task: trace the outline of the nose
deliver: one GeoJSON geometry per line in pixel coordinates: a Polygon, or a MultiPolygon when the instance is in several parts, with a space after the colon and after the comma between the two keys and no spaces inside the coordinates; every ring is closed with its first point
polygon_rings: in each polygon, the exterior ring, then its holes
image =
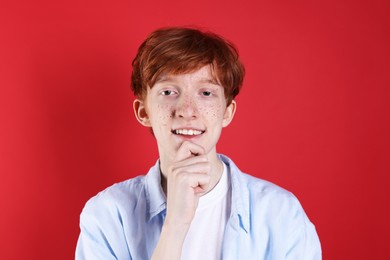
{"type": "Polygon", "coordinates": [[[175,110],[174,112],[175,116],[186,119],[195,119],[198,115],[198,110],[196,102],[193,97],[192,97],[188,95],[183,95],[178,99],[175,110]]]}

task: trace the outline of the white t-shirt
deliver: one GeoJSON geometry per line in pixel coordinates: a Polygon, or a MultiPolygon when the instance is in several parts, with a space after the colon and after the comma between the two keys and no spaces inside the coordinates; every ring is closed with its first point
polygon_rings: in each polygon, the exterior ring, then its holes
{"type": "Polygon", "coordinates": [[[226,166],[223,162],[224,169],[220,180],[212,190],[200,198],[199,201],[198,206],[183,245],[181,260],[214,260],[221,259],[222,247],[225,227],[230,213],[230,188],[228,175],[226,166]]]}

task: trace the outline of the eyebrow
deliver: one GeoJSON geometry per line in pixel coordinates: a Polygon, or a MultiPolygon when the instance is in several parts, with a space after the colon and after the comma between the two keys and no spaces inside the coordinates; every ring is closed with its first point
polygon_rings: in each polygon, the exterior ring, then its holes
{"type": "Polygon", "coordinates": [[[156,83],[164,82],[167,81],[171,80],[171,77],[168,75],[161,75],[159,76],[158,76],[155,82],[156,83]]]}
{"type": "MultiPolygon", "coordinates": [[[[156,79],[155,84],[157,83],[168,82],[174,79],[172,77],[171,75],[163,75],[161,76],[160,76],[156,79]]],[[[198,81],[201,83],[206,83],[216,85],[220,85],[218,81],[216,79],[212,78],[202,78],[198,81]]]]}
{"type": "Polygon", "coordinates": [[[215,85],[220,85],[216,79],[212,78],[203,78],[205,79],[201,79],[200,82],[203,83],[209,83],[215,85]]]}

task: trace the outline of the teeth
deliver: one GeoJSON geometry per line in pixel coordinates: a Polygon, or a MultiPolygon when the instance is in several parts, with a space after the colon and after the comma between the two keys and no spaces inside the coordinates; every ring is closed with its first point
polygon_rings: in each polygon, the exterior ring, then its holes
{"type": "Polygon", "coordinates": [[[183,129],[176,129],[178,130],[174,130],[175,135],[176,134],[185,135],[198,135],[202,134],[202,131],[190,129],[191,130],[183,129]]]}

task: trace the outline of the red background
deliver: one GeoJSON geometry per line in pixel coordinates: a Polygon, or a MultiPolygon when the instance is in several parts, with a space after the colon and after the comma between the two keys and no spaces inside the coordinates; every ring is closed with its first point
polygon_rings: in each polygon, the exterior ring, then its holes
{"type": "Polygon", "coordinates": [[[72,259],[78,235],[78,216],[86,200],[109,185],[147,171],[158,157],[152,136],[134,120],[131,106],[133,98],[129,86],[132,60],[141,41],[156,27],[175,25],[196,25],[207,28],[227,37],[238,46],[247,71],[244,88],[238,99],[238,110],[235,120],[224,132],[218,150],[232,157],[242,170],[276,183],[288,189],[298,196],[309,216],[316,226],[322,243],[324,259],[390,259],[389,191],[390,185],[389,90],[390,30],[388,1],[284,1],[278,0],[256,1],[121,1],[97,0],[40,1],[2,1],[0,5],[0,174],[0,249],[1,259],[72,259]]]}

